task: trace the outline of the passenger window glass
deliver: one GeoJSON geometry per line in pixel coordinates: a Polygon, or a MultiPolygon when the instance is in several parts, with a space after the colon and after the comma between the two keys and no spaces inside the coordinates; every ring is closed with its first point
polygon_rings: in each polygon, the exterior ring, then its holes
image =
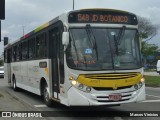
{"type": "Polygon", "coordinates": [[[47,48],[46,43],[46,37],[45,36],[47,35],[43,34],[40,34],[42,35],[37,36],[36,43],[36,55],[38,58],[42,58],[47,56],[47,51],[46,46],[47,48]]]}
{"type": "Polygon", "coordinates": [[[16,61],[19,61],[20,59],[20,49],[19,44],[16,48],[16,61]]]}
{"type": "Polygon", "coordinates": [[[29,41],[29,59],[35,58],[35,38],[31,39],[29,41]]]}
{"type": "Polygon", "coordinates": [[[16,46],[13,47],[12,56],[12,60],[13,62],[16,61],[16,46]]]}
{"type": "Polygon", "coordinates": [[[22,60],[24,60],[28,58],[28,43],[27,42],[23,42],[22,45],[22,60]]]}

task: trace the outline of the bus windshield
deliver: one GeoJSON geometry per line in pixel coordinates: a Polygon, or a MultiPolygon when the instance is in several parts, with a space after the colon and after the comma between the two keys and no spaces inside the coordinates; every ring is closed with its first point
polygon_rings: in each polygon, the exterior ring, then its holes
{"type": "Polygon", "coordinates": [[[89,28],[85,27],[87,28],[72,28],[68,31],[70,31],[70,41],[66,51],[67,59],[67,64],[70,68],[74,69],[85,70],[116,70],[125,69],[123,70],[130,69],[137,69],[141,67],[141,61],[140,57],[139,44],[138,33],[136,29],[130,29],[124,28],[126,29],[118,28],[115,29],[111,28],[89,28]],[[119,34],[122,33],[123,31],[123,34],[119,34]]]}

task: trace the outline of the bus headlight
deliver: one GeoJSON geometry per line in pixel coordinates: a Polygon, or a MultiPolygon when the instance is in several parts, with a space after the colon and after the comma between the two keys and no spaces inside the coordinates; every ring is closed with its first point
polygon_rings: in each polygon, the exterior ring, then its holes
{"type": "Polygon", "coordinates": [[[142,83],[145,82],[145,78],[141,78],[141,80],[140,80],[142,83]]]}
{"type": "Polygon", "coordinates": [[[139,83],[134,85],[134,87],[137,91],[139,89],[143,86],[144,82],[139,82],[139,83]]]}
{"type": "Polygon", "coordinates": [[[74,87],[77,83],[78,84],[79,83],[75,80],[72,80],[71,82],[74,87]]]}
{"type": "Polygon", "coordinates": [[[137,91],[139,87],[138,88],[138,84],[135,84],[134,87],[137,91]]]}
{"type": "Polygon", "coordinates": [[[139,88],[141,88],[143,84],[142,82],[139,82],[139,88]]]}
{"type": "Polygon", "coordinates": [[[71,76],[70,75],[69,80],[70,80],[72,85],[75,86],[78,84],[77,80],[75,79],[71,76]]]}
{"type": "Polygon", "coordinates": [[[79,84],[78,88],[81,89],[85,88],[84,87],[84,85],[83,84],[79,84]]]}
{"type": "Polygon", "coordinates": [[[145,82],[145,78],[143,76],[140,80],[139,84],[138,82],[139,88],[140,89],[142,87],[145,82]]]}
{"type": "Polygon", "coordinates": [[[75,87],[82,91],[90,93],[88,92],[91,92],[91,87],[87,86],[83,85],[85,84],[78,83],[77,87],[76,85],[75,87]]]}
{"type": "Polygon", "coordinates": [[[86,87],[86,92],[90,92],[91,91],[91,87],[86,87]]]}
{"type": "Polygon", "coordinates": [[[85,86],[85,85],[78,82],[74,77],[70,76],[69,79],[72,85],[73,86],[78,89],[85,92],[91,92],[92,88],[88,86],[85,86]]]}

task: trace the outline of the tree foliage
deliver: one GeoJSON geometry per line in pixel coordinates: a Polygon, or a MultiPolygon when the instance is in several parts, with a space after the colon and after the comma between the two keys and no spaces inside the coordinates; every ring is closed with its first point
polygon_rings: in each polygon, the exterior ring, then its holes
{"type": "Polygon", "coordinates": [[[138,16],[138,25],[139,35],[141,42],[141,51],[143,55],[144,59],[143,59],[144,61],[142,62],[145,62],[148,55],[149,56],[155,56],[156,53],[159,52],[159,49],[157,45],[153,44],[148,44],[147,42],[153,38],[157,33],[157,29],[156,25],[153,25],[149,19],[142,17],[138,16]]]}
{"type": "Polygon", "coordinates": [[[157,33],[157,29],[156,25],[153,25],[149,19],[142,17],[138,16],[138,27],[140,39],[144,42],[146,42],[152,39],[157,33]]]}
{"type": "Polygon", "coordinates": [[[158,46],[154,44],[149,44],[146,42],[142,42],[143,49],[142,53],[143,51],[143,59],[144,61],[142,62],[154,65],[156,64],[157,60],[156,61],[156,56],[157,54],[160,50],[158,46]],[[148,58],[151,57],[150,59],[148,58]]]}
{"type": "Polygon", "coordinates": [[[158,51],[159,53],[160,50],[158,46],[154,44],[150,44],[143,42],[142,43],[144,47],[143,52],[144,57],[146,57],[150,55],[155,56],[158,51]]]}

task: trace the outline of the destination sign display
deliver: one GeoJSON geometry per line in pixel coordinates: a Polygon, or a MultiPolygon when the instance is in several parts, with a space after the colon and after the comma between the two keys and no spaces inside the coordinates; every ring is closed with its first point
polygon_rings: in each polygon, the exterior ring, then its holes
{"type": "Polygon", "coordinates": [[[138,24],[137,19],[137,18],[134,14],[130,14],[125,12],[113,11],[97,11],[93,10],[95,11],[79,11],[73,12],[69,14],[68,22],[71,23],[104,23],[121,24],[127,24],[136,25],[138,24]]]}

